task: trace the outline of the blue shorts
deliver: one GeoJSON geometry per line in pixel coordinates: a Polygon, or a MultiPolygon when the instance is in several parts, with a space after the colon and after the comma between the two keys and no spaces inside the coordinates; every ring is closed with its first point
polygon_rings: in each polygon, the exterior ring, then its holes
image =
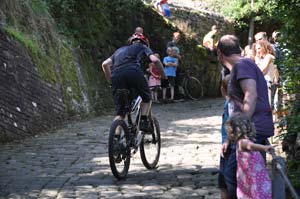
{"type": "Polygon", "coordinates": [[[170,17],[170,13],[171,14],[169,9],[164,9],[164,16],[166,17],[170,17]]]}
{"type": "Polygon", "coordinates": [[[170,85],[174,87],[175,85],[175,78],[177,77],[171,76],[167,76],[168,80],[170,85]]]}
{"type": "Polygon", "coordinates": [[[133,100],[137,95],[141,96],[143,102],[148,102],[151,100],[151,96],[147,81],[146,80],[142,71],[137,68],[131,67],[127,68],[124,68],[120,70],[114,71],[111,78],[112,82],[112,92],[117,114],[124,117],[125,116],[127,111],[125,108],[124,100],[117,94],[117,90],[120,89],[128,89],[130,92],[130,100],[133,100]]]}

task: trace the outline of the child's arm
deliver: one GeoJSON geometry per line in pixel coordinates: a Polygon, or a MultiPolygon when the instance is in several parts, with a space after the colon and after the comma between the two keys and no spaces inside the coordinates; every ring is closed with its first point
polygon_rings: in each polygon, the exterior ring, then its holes
{"type": "MultiPolygon", "coordinates": [[[[155,75],[153,71],[153,67],[155,66],[151,65],[150,66],[150,70],[149,71],[151,75],[155,77],[155,75]]],[[[150,64],[152,64],[151,62],[150,64]]]]}
{"type": "Polygon", "coordinates": [[[173,66],[176,67],[178,66],[178,60],[177,58],[176,62],[174,62],[173,66]]]}
{"type": "Polygon", "coordinates": [[[245,139],[241,139],[240,141],[239,139],[239,150],[246,151],[264,151],[270,153],[270,149],[274,147],[270,145],[266,145],[256,144],[249,140],[245,139]]]}
{"type": "Polygon", "coordinates": [[[155,66],[151,66],[150,68],[150,72],[153,77],[157,79],[160,79],[160,75],[155,74],[153,70],[153,67],[157,67],[155,66]]]}
{"type": "Polygon", "coordinates": [[[177,63],[175,62],[166,62],[165,65],[167,66],[171,66],[176,67],[177,65],[177,63]]]}

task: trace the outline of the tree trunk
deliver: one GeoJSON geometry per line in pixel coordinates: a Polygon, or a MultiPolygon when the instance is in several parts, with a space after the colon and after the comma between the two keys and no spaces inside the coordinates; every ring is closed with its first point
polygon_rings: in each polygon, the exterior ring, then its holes
{"type": "Polygon", "coordinates": [[[250,19],[249,28],[248,42],[248,46],[249,44],[251,46],[253,42],[254,28],[254,17],[253,17],[250,19]]]}
{"type": "Polygon", "coordinates": [[[255,16],[253,11],[254,5],[254,0],[251,0],[251,13],[252,11],[249,25],[249,30],[248,41],[248,45],[251,46],[253,42],[254,26],[254,22],[255,16]]]}

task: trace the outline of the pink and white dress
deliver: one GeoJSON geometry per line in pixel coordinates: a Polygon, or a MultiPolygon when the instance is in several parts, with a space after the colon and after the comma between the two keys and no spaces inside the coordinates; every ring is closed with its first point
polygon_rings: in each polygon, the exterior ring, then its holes
{"type": "Polygon", "coordinates": [[[240,151],[238,146],[239,142],[238,141],[236,150],[237,162],[237,197],[240,199],[272,199],[271,185],[271,181],[263,158],[259,151],[240,151]]]}
{"type": "Polygon", "coordinates": [[[161,81],[159,77],[159,73],[157,69],[154,65],[155,64],[150,63],[150,71],[151,75],[150,75],[148,83],[149,87],[151,90],[157,88],[161,85],[161,81]]]}

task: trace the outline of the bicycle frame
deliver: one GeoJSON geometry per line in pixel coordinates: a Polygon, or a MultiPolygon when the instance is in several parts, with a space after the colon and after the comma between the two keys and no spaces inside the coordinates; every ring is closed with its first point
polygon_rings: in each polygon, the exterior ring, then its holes
{"type": "Polygon", "coordinates": [[[139,95],[134,101],[131,106],[130,110],[129,110],[127,115],[128,121],[128,125],[131,126],[135,124],[133,122],[132,119],[133,114],[135,117],[135,122],[138,126],[140,118],[140,108],[142,100],[142,99],[139,95]]]}
{"type": "Polygon", "coordinates": [[[139,129],[139,123],[141,115],[141,111],[140,108],[142,100],[143,99],[139,96],[130,104],[131,103],[127,103],[127,111],[128,109],[127,118],[127,122],[130,133],[130,134],[132,137],[130,138],[131,142],[134,141],[133,145],[134,149],[133,154],[136,153],[139,146],[141,142],[143,135],[141,131],[139,129]],[[136,116],[135,117],[133,121],[132,116],[136,116]]]}

